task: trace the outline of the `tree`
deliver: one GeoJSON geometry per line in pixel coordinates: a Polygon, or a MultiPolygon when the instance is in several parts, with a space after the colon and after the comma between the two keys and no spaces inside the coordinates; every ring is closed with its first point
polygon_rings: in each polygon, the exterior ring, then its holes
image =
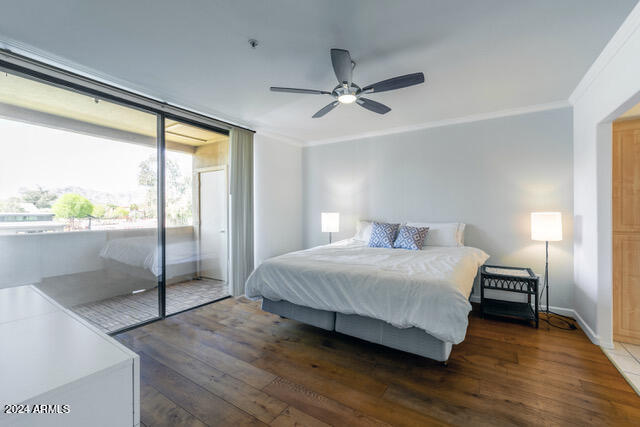
{"type": "Polygon", "coordinates": [[[58,197],[54,193],[44,189],[40,185],[35,189],[28,189],[24,188],[19,191],[22,195],[22,201],[33,204],[37,209],[51,208],[51,203],[58,197]]]}
{"type": "MultiPolygon", "coordinates": [[[[192,196],[192,184],[191,175],[183,175],[178,163],[171,159],[167,158],[165,163],[166,191],[165,195],[166,201],[166,213],[168,225],[182,225],[187,224],[192,217],[192,206],[191,202],[192,196]]],[[[145,204],[142,208],[146,217],[155,217],[157,206],[157,163],[156,156],[152,155],[139,165],[138,182],[141,186],[147,187],[147,196],[145,204]]]]}
{"type": "Polygon", "coordinates": [[[0,212],[9,213],[16,213],[25,212],[25,209],[21,206],[22,200],[17,197],[11,197],[4,200],[0,200],[0,212]]]}
{"type": "Polygon", "coordinates": [[[112,219],[128,219],[130,215],[130,212],[128,208],[115,205],[109,204],[106,209],[105,218],[112,219]]]}
{"type": "Polygon", "coordinates": [[[115,217],[115,218],[122,219],[126,219],[129,217],[130,213],[129,209],[128,209],[125,207],[117,207],[114,213],[115,217]]]}
{"type": "Polygon", "coordinates": [[[96,218],[104,218],[106,213],[106,208],[104,205],[100,204],[95,204],[92,211],[91,215],[96,218]]]}
{"type": "Polygon", "coordinates": [[[145,201],[143,206],[141,207],[145,218],[152,218],[156,217],[157,205],[157,164],[156,157],[152,155],[139,164],[138,180],[138,184],[147,188],[145,201]]]}
{"type": "Polygon", "coordinates": [[[68,193],[61,196],[55,203],[52,208],[53,211],[56,217],[70,219],[87,217],[92,214],[94,207],[92,203],[84,197],[80,195],[72,193],[68,193]]]}
{"type": "Polygon", "coordinates": [[[139,164],[138,181],[139,184],[146,187],[155,187],[157,178],[157,164],[156,157],[152,155],[148,158],[139,164]]]}
{"type": "MultiPolygon", "coordinates": [[[[181,193],[185,191],[190,183],[190,177],[184,177],[177,162],[167,158],[165,165],[165,172],[167,187],[172,188],[181,193]]],[[[138,183],[143,186],[155,188],[157,183],[157,161],[155,155],[152,155],[139,164],[138,183]]]]}

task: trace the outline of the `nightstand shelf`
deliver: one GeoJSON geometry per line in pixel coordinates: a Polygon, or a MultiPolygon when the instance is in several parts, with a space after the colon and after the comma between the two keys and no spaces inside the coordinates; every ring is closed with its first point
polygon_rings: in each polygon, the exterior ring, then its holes
{"type": "Polygon", "coordinates": [[[509,317],[535,321],[536,317],[535,312],[529,303],[523,302],[515,302],[507,301],[485,298],[483,301],[482,311],[486,315],[509,317]]]}
{"type": "Polygon", "coordinates": [[[539,322],[538,282],[539,278],[528,268],[506,267],[498,266],[484,265],[481,269],[480,287],[481,289],[481,312],[483,316],[488,315],[522,319],[528,321],[533,321],[537,329],[539,322]],[[494,299],[485,297],[485,290],[502,291],[527,295],[527,302],[517,302],[494,299]],[[533,308],[531,302],[533,295],[534,301],[533,308]]]}

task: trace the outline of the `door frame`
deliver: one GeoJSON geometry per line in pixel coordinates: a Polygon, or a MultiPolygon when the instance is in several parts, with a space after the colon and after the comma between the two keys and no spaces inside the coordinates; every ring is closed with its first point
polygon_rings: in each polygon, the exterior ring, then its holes
{"type": "Polygon", "coordinates": [[[201,174],[209,172],[224,171],[226,196],[224,209],[226,217],[226,276],[227,274],[226,283],[229,283],[228,278],[229,274],[229,193],[230,190],[229,185],[228,165],[219,165],[217,166],[213,166],[193,169],[193,181],[197,183],[194,196],[197,216],[197,225],[194,229],[198,243],[198,254],[197,269],[198,275],[200,278],[201,266],[201,234],[200,230],[201,226],[201,201],[200,197],[201,191],[201,174]]]}

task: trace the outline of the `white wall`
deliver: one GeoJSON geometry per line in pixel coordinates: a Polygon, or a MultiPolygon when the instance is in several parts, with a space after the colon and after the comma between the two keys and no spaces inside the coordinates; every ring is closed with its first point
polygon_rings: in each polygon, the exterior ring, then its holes
{"type": "Polygon", "coordinates": [[[258,133],[254,136],[254,242],[255,266],[259,265],[264,259],[302,248],[302,211],[301,158],[302,148],[258,133]]]}
{"type": "Polygon", "coordinates": [[[575,309],[591,338],[605,346],[612,346],[612,289],[611,176],[611,121],[640,101],[640,3],[635,8],[579,84],[571,98],[574,109],[574,201],[575,227],[574,258],[575,286],[575,309]]]}
{"type": "Polygon", "coordinates": [[[564,219],[564,241],[550,244],[551,306],[571,308],[573,291],[572,180],[572,113],[570,108],[552,110],[346,142],[308,147],[303,150],[304,242],[306,247],[327,243],[328,236],[320,232],[320,212],[337,210],[341,215],[341,231],[334,238],[346,238],[354,235],[356,219],[360,218],[418,221],[460,221],[467,223],[466,244],[481,248],[491,255],[490,263],[531,267],[538,273],[544,272],[544,243],[530,241],[530,212],[546,210],[562,211],[564,219]]]}

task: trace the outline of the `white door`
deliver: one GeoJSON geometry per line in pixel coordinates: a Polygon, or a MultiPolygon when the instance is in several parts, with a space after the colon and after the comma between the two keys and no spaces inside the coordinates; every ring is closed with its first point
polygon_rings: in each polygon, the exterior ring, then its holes
{"type": "Polygon", "coordinates": [[[200,276],[223,281],[227,281],[227,196],[226,169],[200,172],[199,176],[200,188],[199,198],[200,202],[200,276]]]}

